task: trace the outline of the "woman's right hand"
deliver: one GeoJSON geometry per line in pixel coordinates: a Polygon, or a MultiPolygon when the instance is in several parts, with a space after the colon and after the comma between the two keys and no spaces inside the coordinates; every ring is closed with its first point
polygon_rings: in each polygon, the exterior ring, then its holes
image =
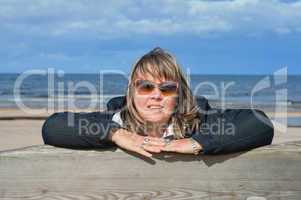
{"type": "Polygon", "coordinates": [[[142,136],[135,133],[130,132],[124,129],[119,129],[109,134],[109,140],[110,140],[120,147],[124,149],[138,153],[147,157],[152,157],[152,154],[149,152],[156,153],[160,153],[163,148],[164,148],[165,144],[164,139],[160,138],[153,137],[147,136],[142,136]]]}

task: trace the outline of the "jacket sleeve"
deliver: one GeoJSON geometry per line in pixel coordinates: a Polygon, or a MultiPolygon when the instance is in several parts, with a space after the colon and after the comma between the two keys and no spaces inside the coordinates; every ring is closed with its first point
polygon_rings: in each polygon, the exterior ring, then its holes
{"type": "Polygon", "coordinates": [[[273,125],[267,116],[263,112],[258,110],[244,109],[229,109],[225,110],[215,109],[210,109],[206,115],[204,115],[199,129],[191,137],[201,144],[203,148],[203,154],[222,154],[248,150],[262,146],[271,144],[273,138],[274,132],[273,125]]]}
{"type": "Polygon", "coordinates": [[[119,125],[111,120],[113,114],[104,112],[79,113],[65,112],[56,113],[47,118],[43,125],[42,129],[42,133],[43,139],[45,144],[62,147],[71,148],[89,148],[106,147],[114,144],[107,140],[108,134],[112,128],[119,128],[119,125]]]}

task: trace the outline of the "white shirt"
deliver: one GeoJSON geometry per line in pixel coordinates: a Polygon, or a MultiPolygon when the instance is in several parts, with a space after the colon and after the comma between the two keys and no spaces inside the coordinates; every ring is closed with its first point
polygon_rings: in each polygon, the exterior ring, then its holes
{"type": "MultiPolygon", "coordinates": [[[[165,132],[163,134],[162,138],[164,138],[169,137],[174,135],[173,128],[172,129],[172,124],[170,124],[167,128],[165,132]]],[[[113,121],[117,123],[121,126],[123,126],[123,122],[120,115],[120,112],[118,112],[114,114],[112,120],[113,121]]]]}

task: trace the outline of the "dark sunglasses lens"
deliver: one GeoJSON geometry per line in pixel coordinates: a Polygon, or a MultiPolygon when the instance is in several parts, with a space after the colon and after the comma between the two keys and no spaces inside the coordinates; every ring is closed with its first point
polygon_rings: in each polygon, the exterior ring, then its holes
{"type": "Polygon", "coordinates": [[[155,87],[151,82],[142,80],[139,80],[136,82],[136,86],[138,93],[143,95],[144,94],[148,94],[152,92],[155,87]]]}
{"type": "Polygon", "coordinates": [[[168,96],[175,95],[177,92],[177,84],[175,83],[164,83],[160,85],[160,89],[163,95],[168,96]]]}

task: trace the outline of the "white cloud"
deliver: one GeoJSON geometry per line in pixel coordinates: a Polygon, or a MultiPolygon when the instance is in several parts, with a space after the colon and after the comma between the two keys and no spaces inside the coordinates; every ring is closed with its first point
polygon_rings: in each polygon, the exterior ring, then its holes
{"type": "Polygon", "coordinates": [[[278,27],[280,28],[276,28],[275,31],[276,33],[281,34],[288,34],[292,32],[293,31],[288,28],[284,28],[278,27]]]}
{"type": "Polygon", "coordinates": [[[288,3],[277,0],[268,0],[264,1],[254,0],[212,1],[190,0],[183,1],[175,0],[152,0],[138,1],[130,0],[126,1],[122,0],[106,1],[88,0],[76,0],[72,1],[54,0],[29,0],[25,1],[13,0],[2,0],[0,3],[0,30],[10,32],[22,33],[31,35],[54,36],[83,35],[102,38],[131,36],[137,34],[152,35],[192,34],[199,35],[229,32],[238,33],[242,32],[252,35],[268,32],[273,32],[281,34],[298,33],[301,26],[301,1],[296,1],[288,3]]]}

